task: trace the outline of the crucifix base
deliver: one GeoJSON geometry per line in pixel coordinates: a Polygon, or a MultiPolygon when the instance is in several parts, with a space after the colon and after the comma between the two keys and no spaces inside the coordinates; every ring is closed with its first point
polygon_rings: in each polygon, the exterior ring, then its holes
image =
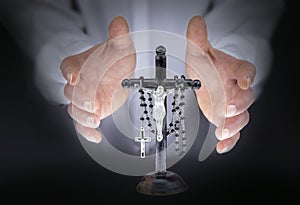
{"type": "Polygon", "coordinates": [[[146,175],[142,178],[137,186],[137,190],[138,192],[143,194],[156,196],[159,195],[170,195],[177,194],[183,192],[187,189],[187,185],[185,183],[179,175],[173,172],[169,171],[166,171],[162,172],[157,172],[150,174],[146,175]]]}

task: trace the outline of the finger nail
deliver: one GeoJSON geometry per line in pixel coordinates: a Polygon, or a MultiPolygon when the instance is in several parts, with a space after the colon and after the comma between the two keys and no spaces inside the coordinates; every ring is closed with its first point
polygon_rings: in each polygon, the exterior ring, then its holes
{"type": "Polygon", "coordinates": [[[229,147],[228,146],[224,146],[220,153],[222,154],[228,152],[229,151],[229,147]]]}
{"type": "Polygon", "coordinates": [[[83,104],[84,109],[87,111],[92,111],[92,103],[89,101],[84,101],[83,104]]]}
{"type": "Polygon", "coordinates": [[[234,105],[228,105],[226,112],[226,117],[230,117],[234,115],[236,113],[237,109],[238,108],[234,105]]]}
{"type": "Polygon", "coordinates": [[[67,81],[70,82],[72,81],[72,74],[70,73],[69,72],[66,76],[67,81]]]}
{"type": "Polygon", "coordinates": [[[91,126],[94,126],[95,122],[94,117],[89,116],[88,118],[87,116],[87,124],[91,126]]]}
{"type": "Polygon", "coordinates": [[[251,80],[250,77],[247,77],[247,90],[249,88],[251,84],[251,80]]]}
{"type": "Polygon", "coordinates": [[[94,136],[95,135],[90,135],[88,140],[91,142],[96,143],[100,143],[101,141],[101,139],[94,136]]]}
{"type": "Polygon", "coordinates": [[[228,128],[224,128],[223,130],[222,128],[222,133],[221,140],[227,139],[230,133],[230,130],[228,128]]]}
{"type": "Polygon", "coordinates": [[[234,145],[235,144],[230,144],[228,145],[224,145],[224,146],[220,153],[222,154],[228,152],[233,149],[234,145]]]}

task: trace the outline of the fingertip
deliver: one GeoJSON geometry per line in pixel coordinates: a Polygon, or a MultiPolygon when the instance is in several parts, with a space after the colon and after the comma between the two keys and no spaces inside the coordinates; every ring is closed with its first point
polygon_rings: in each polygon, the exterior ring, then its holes
{"type": "Polygon", "coordinates": [[[127,22],[125,18],[121,16],[117,16],[112,19],[112,20],[109,27],[109,35],[111,39],[119,36],[122,35],[129,33],[129,27],[127,22]]]}
{"type": "Polygon", "coordinates": [[[207,51],[209,47],[208,39],[208,35],[205,21],[203,17],[201,16],[193,16],[190,20],[188,25],[186,33],[187,39],[188,39],[205,51],[207,51]]]}
{"type": "Polygon", "coordinates": [[[236,73],[237,82],[239,87],[244,90],[247,90],[251,85],[254,81],[255,76],[256,74],[256,70],[253,64],[249,62],[245,61],[239,61],[235,64],[236,66],[236,68],[234,70],[236,73]]]}
{"type": "Polygon", "coordinates": [[[102,137],[101,133],[95,130],[95,134],[94,132],[93,134],[89,136],[88,141],[98,144],[102,141],[102,137]]]}
{"type": "Polygon", "coordinates": [[[77,81],[77,77],[79,70],[73,63],[71,57],[67,57],[69,58],[64,59],[60,67],[61,67],[61,71],[63,75],[63,76],[67,81],[68,83],[72,85],[76,85],[77,81]]]}
{"type": "Polygon", "coordinates": [[[223,154],[229,152],[234,146],[235,145],[232,146],[228,145],[224,145],[220,142],[218,142],[216,147],[216,151],[220,154],[223,154]]]}
{"type": "Polygon", "coordinates": [[[97,130],[96,129],[92,129],[91,132],[91,133],[88,137],[88,141],[98,144],[102,141],[102,137],[101,133],[97,130]]]}
{"type": "Polygon", "coordinates": [[[75,87],[69,84],[66,84],[64,88],[64,94],[66,98],[70,101],[72,101],[73,94],[74,88],[75,87]]]}
{"type": "Polygon", "coordinates": [[[117,16],[113,18],[109,27],[109,34],[108,43],[109,45],[118,49],[124,49],[128,51],[129,52],[127,55],[135,53],[135,49],[130,35],[129,34],[129,27],[127,22],[124,17],[120,16],[117,16]]]}
{"type": "Polygon", "coordinates": [[[193,16],[190,20],[188,26],[187,33],[187,37],[192,37],[195,33],[196,32],[203,32],[203,30],[206,37],[207,35],[206,25],[204,20],[202,16],[193,16]],[[205,28],[204,30],[202,29],[205,28]]]}
{"type": "Polygon", "coordinates": [[[239,132],[233,136],[229,138],[218,142],[216,147],[216,151],[220,154],[222,154],[226,153],[230,151],[234,148],[236,144],[239,139],[240,135],[240,132],[239,132]]]}
{"type": "Polygon", "coordinates": [[[75,128],[78,133],[84,138],[88,141],[91,142],[98,144],[99,143],[102,141],[102,136],[100,132],[98,130],[91,128],[80,125],[82,124],[76,123],[75,128]]]}
{"type": "Polygon", "coordinates": [[[231,151],[227,148],[229,147],[219,146],[217,144],[217,146],[216,150],[218,154],[223,154],[229,151],[231,151]]]}
{"type": "Polygon", "coordinates": [[[102,137],[100,133],[95,130],[95,132],[93,132],[93,133],[89,135],[85,135],[84,137],[90,142],[98,144],[102,141],[102,137]]]}

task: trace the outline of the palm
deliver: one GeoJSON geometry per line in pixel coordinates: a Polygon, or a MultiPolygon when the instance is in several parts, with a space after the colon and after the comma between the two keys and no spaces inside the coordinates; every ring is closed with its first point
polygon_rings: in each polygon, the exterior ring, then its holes
{"type": "MultiPolygon", "coordinates": [[[[238,93],[243,91],[237,84],[237,80],[232,77],[232,70],[234,66],[239,66],[238,60],[233,57],[222,52],[216,49],[210,48],[207,54],[207,58],[209,58],[212,64],[211,69],[215,69],[215,79],[219,79],[219,82],[213,81],[215,82],[209,81],[205,78],[206,73],[202,75],[201,72],[196,72],[191,69],[187,69],[188,76],[195,79],[200,78],[204,85],[198,90],[196,92],[199,105],[205,116],[213,123],[218,126],[224,123],[224,117],[226,106],[226,102],[235,97],[238,93]],[[212,92],[211,90],[216,90],[215,86],[222,90],[219,92],[212,92]],[[220,83],[217,85],[215,84],[220,83]]],[[[201,69],[201,64],[199,66],[201,69]]]]}
{"type": "MultiPolygon", "coordinates": [[[[115,56],[120,56],[125,54],[123,53],[131,53],[131,54],[122,59],[116,59],[116,61],[107,71],[103,76],[99,83],[96,100],[98,98],[99,108],[100,108],[97,112],[101,119],[109,115],[116,109],[120,107],[125,101],[127,97],[128,91],[121,88],[121,81],[125,78],[130,76],[134,70],[135,66],[135,58],[134,51],[130,48],[126,48],[126,51],[113,51],[115,56]],[[115,96],[118,92],[117,97],[115,96]]],[[[106,55],[105,53],[102,55],[106,55]]]]}

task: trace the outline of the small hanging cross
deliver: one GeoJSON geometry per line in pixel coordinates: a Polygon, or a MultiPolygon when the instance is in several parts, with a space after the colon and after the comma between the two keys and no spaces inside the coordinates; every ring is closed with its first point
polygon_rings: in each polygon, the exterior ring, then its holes
{"type": "Polygon", "coordinates": [[[135,137],[135,141],[138,142],[140,142],[140,156],[141,158],[145,158],[145,142],[151,142],[151,137],[146,137],[145,135],[145,131],[143,127],[141,127],[140,134],[140,136],[139,137],[135,137]]]}

